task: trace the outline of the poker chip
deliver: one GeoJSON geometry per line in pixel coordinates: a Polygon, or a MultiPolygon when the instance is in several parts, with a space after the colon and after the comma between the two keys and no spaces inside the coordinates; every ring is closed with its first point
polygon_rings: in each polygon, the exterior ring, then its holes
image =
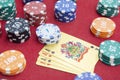
{"type": "Polygon", "coordinates": [[[103,16],[109,17],[113,17],[118,15],[119,11],[119,7],[118,0],[99,0],[98,5],[97,3],[97,8],[96,9],[99,14],[103,16]]]}
{"type": "Polygon", "coordinates": [[[97,37],[104,38],[108,38],[112,36],[115,30],[116,26],[115,22],[108,18],[103,17],[99,17],[95,19],[94,19],[90,27],[91,32],[97,37]]]}
{"type": "Polygon", "coordinates": [[[1,1],[0,2],[0,20],[9,20],[15,18],[16,14],[17,14],[15,1],[13,0],[3,0],[1,1]]]}
{"type": "Polygon", "coordinates": [[[120,43],[114,40],[105,40],[107,41],[103,41],[100,45],[99,55],[98,55],[101,61],[106,64],[113,66],[120,65],[120,43]]]}
{"type": "Polygon", "coordinates": [[[59,27],[57,25],[49,23],[45,24],[43,24],[39,26],[36,30],[36,34],[38,38],[39,41],[44,44],[53,44],[58,43],[58,42],[60,39],[61,35],[59,27]]]}
{"type": "Polygon", "coordinates": [[[102,80],[102,78],[98,75],[96,73],[85,72],[81,73],[81,74],[76,76],[74,80],[102,80]]]}
{"type": "Polygon", "coordinates": [[[76,3],[71,0],[60,0],[56,2],[54,11],[55,15],[55,17],[58,21],[62,22],[66,22],[67,23],[73,21],[76,17],[76,3]]]}
{"type": "Polygon", "coordinates": [[[26,60],[22,52],[21,52],[17,50],[9,50],[2,52],[0,55],[0,72],[5,75],[15,75],[20,73],[25,69],[26,65],[26,60]]]}
{"type": "Polygon", "coordinates": [[[118,0],[118,3],[120,7],[120,0],[118,0]]]}
{"type": "Polygon", "coordinates": [[[6,29],[7,36],[10,42],[19,43],[23,43],[29,39],[31,34],[29,25],[28,21],[22,18],[18,18],[18,17],[14,19],[12,19],[6,22],[5,31],[6,29]]]}
{"type": "Polygon", "coordinates": [[[46,19],[46,13],[47,15],[46,9],[46,5],[43,3],[39,1],[33,1],[28,3],[24,6],[24,7],[25,18],[28,20],[30,25],[34,26],[38,26],[44,23],[45,23],[46,19]]]}
{"type": "Polygon", "coordinates": [[[24,5],[25,4],[32,1],[38,1],[43,2],[43,0],[23,0],[24,5]]]}

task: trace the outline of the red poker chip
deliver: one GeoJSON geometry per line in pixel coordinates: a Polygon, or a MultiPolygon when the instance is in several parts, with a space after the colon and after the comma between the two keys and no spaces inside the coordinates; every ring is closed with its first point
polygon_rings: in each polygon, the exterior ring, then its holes
{"type": "Polygon", "coordinates": [[[37,16],[42,15],[46,15],[46,5],[44,3],[37,1],[33,1],[28,3],[24,6],[24,12],[31,15],[31,16],[35,15],[39,15],[37,16]]]}
{"type": "Polygon", "coordinates": [[[27,3],[24,7],[25,18],[29,21],[30,25],[35,26],[39,26],[41,24],[46,22],[46,12],[47,14],[46,9],[46,5],[44,3],[37,1],[34,1],[27,3]]]}

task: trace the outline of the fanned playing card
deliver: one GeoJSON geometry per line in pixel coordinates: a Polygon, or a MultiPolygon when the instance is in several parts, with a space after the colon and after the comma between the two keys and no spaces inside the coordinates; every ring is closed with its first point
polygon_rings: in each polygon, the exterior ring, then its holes
{"type": "MultiPolygon", "coordinates": [[[[58,44],[51,45],[47,45],[39,52],[40,56],[46,57],[44,56],[47,56],[42,53],[46,53],[50,55],[51,55],[51,57],[47,57],[47,59],[50,59],[54,61],[54,63],[58,64],[63,66],[65,68],[63,68],[59,66],[59,68],[58,70],[66,71],[67,72],[76,74],[87,71],[88,72],[93,72],[94,70],[95,64],[97,63],[98,59],[98,47],[92,44],[85,41],[72,36],[62,32],[62,36],[61,39],[58,44]]],[[[52,66],[55,66],[53,67],[49,67],[51,66],[44,65],[39,62],[39,57],[36,63],[38,65],[39,65],[56,69],[58,68],[58,66],[56,66],[52,64],[52,66]]]]}
{"type": "Polygon", "coordinates": [[[73,70],[70,68],[68,68],[62,64],[60,63],[63,62],[58,60],[57,62],[56,58],[50,58],[49,54],[48,56],[44,55],[40,55],[38,58],[36,65],[37,64],[38,64],[42,66],[51,68],[59,70],[70,73],[77,74],[80,72],[73,70]]]}

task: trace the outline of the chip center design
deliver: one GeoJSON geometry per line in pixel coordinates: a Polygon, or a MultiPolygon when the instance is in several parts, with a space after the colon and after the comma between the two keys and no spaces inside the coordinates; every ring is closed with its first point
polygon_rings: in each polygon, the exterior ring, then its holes
{"type": "Polygon", "coordinates": [[[12,26],[14,28],[19,29],[22,25],[23,24],[19,22],[15,22],[12,26]]]}

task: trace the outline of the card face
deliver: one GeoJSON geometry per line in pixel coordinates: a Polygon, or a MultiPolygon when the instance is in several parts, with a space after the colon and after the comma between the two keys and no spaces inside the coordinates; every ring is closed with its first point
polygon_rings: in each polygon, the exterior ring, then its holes
{"type": "Polygon", "coordinates": [[[40,55],[37,60],[36,64],[42,66],[54,69],[66,72],[74,74],[79,74],[79,72],[77,72],[72,69],[67,68],[63,65],[58,63],[53,60],[52,60],[48,57],[40,55]]]}
{"type": "Polygon", "coordinates": [[[58,44],[51,45],[47,45],[38,53],[41,55],[43,51],[52,51],[50,54],[55,57],[61,60],[61,61],[67,63],[63,65],[65,65],[69,64],[75,67],[74,69],[79,69],[77,70],[81,72],[79,73],[87,71],[88,72],[94,72],[94,68],[96,63],[97,63],[98,59],[98,49],[100,49],[96,46],[83,40],[77,38],[62,32],[62,36],[61,39],[58,44]],[[53,51],[54,54],[52,54],[53,51]]]}
{"type": "Polygon", "coordinates": [[[58,56],[54,56],[55,52],[50,50],[43,50],[40,55],[41,56],[42,56],[46,57],[50,59],[56,63],[60,65],[64,66],[64,68],[71,70],[69,71],[77,72],[77,73],[81,72],[81,69],[73,65],[68,63],[63,59],[60,59],[62,58],[58,56]]]}

